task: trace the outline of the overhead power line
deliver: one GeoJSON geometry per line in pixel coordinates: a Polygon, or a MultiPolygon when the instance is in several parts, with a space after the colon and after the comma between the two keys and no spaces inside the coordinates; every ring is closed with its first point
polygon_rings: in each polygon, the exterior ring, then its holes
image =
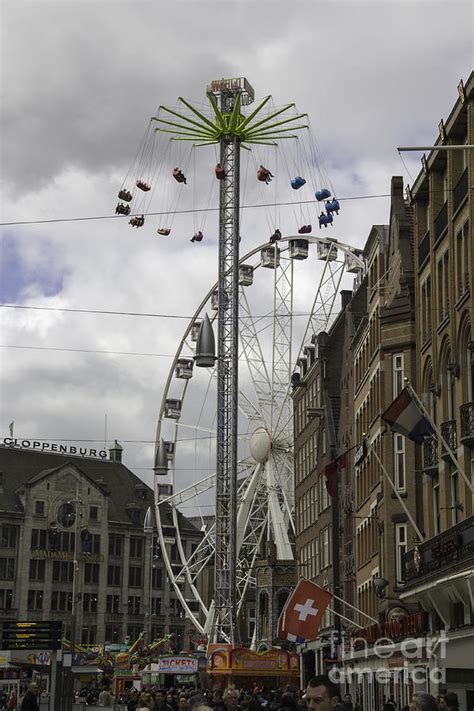
{"type": "MultiPolygon", "coordinates": [[[[18,221],[13,221],[0,223],[0,226],[15,226],[35,224],[44,224],[85,221],[116,219],[123,219],[123,215],[114,215],[89,216],[69,218],[56,218],[40,220],[18,221]]],[[[312,200],[268,203],[249,205],[241,205],[239,209],[256,209],[274,207],[293,206],[307,204],[318,204],[316,200],[312,200]]],[[[146,216],[163,216],[173,214],[190,214],[206,212],[219,211],[219,207],[209,207],[205,208],[187,209],[171,211],[150,212],[140,213],[146,216]]],[[[390,194],[376,194],[374,195],[351,196],[338,198],[339,201],[361,200],[368,199],[385,198],[390,197],[390,194]]]]}

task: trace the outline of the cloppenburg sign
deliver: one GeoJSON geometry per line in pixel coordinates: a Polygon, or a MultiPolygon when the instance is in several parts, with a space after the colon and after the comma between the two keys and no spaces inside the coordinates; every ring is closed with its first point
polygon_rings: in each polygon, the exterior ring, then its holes
{"type": "Polygon", "coordinates": [[[42,441],[24,440],[8,437],[3,439],[3,444],[8,447],[22,449],[30,449],[43,452],[50,452],[75,455],[75,456],[94,457],[105,459],[107,458],[107,452],[104,450],[91,449],[42,441]]]}

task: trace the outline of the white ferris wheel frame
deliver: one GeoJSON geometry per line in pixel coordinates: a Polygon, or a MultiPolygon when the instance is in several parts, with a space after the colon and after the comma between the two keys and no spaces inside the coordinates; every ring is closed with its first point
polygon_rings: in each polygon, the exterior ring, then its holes
{"type": "MultiPolygon", "coordinates": [[[[281,262],[274,270],[273,339],[274,355],[270,379],[245,294],[245,286],[240,289],[240,307],[242,311],[239,328],[241,351],[247,364],[258,401],[257,406],[239,389],[239,409],[250,420],[259,420],[288,446],[282,451],[289,455],[292,445],[289,429],[292,423],[290,370],[297,364],[289,362],[292,351],[292,283],[294,259],[289,258],[286,265],[281,262]],[[276,404],[280,413],[276,422],[272,421],[276,404]]],[[[209,527],[191,557],[186,556],[180,531],[177,506],[215,487],[215,473],[175,493],[173,457],[170,471],[172,479],[173,493],[165,498],[159,498],[159,476],[154,477],[154,500],[158,537],[167,575],[184,610],[186,616],[200,633],[207,634],[212,624],[213,606],[206,606],[195,584],[195,579],[213,558],[213,551],[211,543],[214,527],[209,527]],[[170,505],[180,565],[178,573],[173,567],[163,529],[160,508],[164,505],[170,505]],[[206,621],[203,625],[189,605],[180,587],[183,576],[206,621]]],[[[293,492],[287,491],[274,477],[273,467],[267,467],[265,496],[262,496],[262,465],[252,462],[253,472],[240,487],[240,500],[237,521],[237,545],[238,557],[243,546],[248,545],[250,558],[239,599],[238,613],[242,606],[260,544],[269,523],[269,511],[279,559],[293,559],[293,554],[287,535],[288,526],[295,527],[291,513],[293,492]],[[254,515],[253,529],[247,530],[251,510],[254,515]],[[282,513],[278,495],[285,500],[282,513]]],[[[297,353],[297,359],[301,356],[309,332],[316,333],[328,327],[346,265],[346,255],[364,273],[365,265],[360,249],[331,238],[299,234],[283,237],[275,245],[275,251],[295,240],[307,240],[308,246],[322,244],[329,248],[301,343],[297,353]],[[332,247],[343,253],[343,259],[328,259],[332,247]]],[[[208,291],[193,314],[176,351],[165,385],[157,423],[155,451],[160,444],[162,422],[165,417],[165,406],[177,363],[185,346],[192,349],[188,339],[192,328],[217,288],[217,282],[208,291]]],[[[239,259],[239,266],[270,245],[266,242],[250,251],[239,259]]],[[[189,381],[185,378],[180,399],[184,401],[189,381]]],[[[174,421],[174,443],[180,427],[187,426],[174,421]]],[[[288,466],[282,452],[282,467],[288,466]]],[[[210,430],[190,425],[195,430],[210,430]]]]}

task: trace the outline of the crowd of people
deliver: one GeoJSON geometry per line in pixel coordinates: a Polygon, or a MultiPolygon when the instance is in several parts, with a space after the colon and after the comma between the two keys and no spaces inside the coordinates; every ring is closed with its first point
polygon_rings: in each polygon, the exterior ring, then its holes
{"type": "MultiPolygon", "coordinates": [[[[201,691],[170,688],[165,690],[155,687],[151,687],[141,691],[131,688],[115,698],[108,687],[101,688],[97,685],[82,692],[86,705],[111,706],[118,704],[126,707],[128,711],[371,711],[375,711],[363,704],[360,697],[354,697],[349,693],[341,693],[339,687],[323,674],[310,679],[305,691],[293,689],[288,686],[283,689],[267,690],[255,682],[250,690],[246,690],[229,687],[224,690],[201,691]]],[[[387,698],[380,711],[471,711],[460,708],[456,693],[443,691],[435,697],[427,693],[415,693],[409,705],[402,707],[391,697],[387,698]]]]}
{"type": "MultiPolygon", "coordinates": [[[[245,690],[229,687],[224,690],[201,691],[170,688],[165,690],[152,686],[142,691],[132,687],[121,694],[114,696],[108,683],[102,684],[94,683],[79,692],[75,701],[89,706],[112,707],[116,705],[124,706],[130,711],[375,711],[363,705],[360,698],[353,698],[350,693],[341,693],[339,687],[325,675],[319,675],[310,680],[305,691],[292,689],[289,685],[283,689],[267,690],[255,683],[250,690],[245,690]]],[[[384,702],[381,711],[472,711],[461,709],[456,693],[444,691],[435,696],[422,692],[415,693],[409,705],[402,707],[391,697],[384,702]]],[[[0,698],[0,709],[21,709],[21,711],[38,711],[40,691],[36,683],[31,683],[21,699],[17,699],[15,692],[0,698]]]]}

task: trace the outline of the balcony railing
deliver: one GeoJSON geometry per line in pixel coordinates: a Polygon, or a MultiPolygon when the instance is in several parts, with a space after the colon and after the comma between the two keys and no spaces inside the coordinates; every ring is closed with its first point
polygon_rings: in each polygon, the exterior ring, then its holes
{"type": "Polygon", "coordinates": [[[107,623],[108,622],[122,622],[123,618],[123,613],[116,613],[106,612],[105,618],[107,623]]]}
{"type": "Polygon", "coordinates": [[[447,202],[445,202],[434,221],[435,243],[441,235],[442,235],[448,224],[448,209],[447,202]]]}
{"type": "Polygon", "coordinates": [[[435,435],[429,438],[424,440],[422,453],[423,459],[423,471],[428,474],[434,473],[438,469],[439,459],[438,439],[435,435]]]}
{"type": "Polygon", "coordinates": [[[461,405],[460,408],[460,426],[461,424],[460,440],[463,445],[470,445],[474,443],[474,402],[469,402],[461,405]]]}
{"type": "MultiPolygon", "coordinates": [[[[445,422],[441,423],[441,433],[443,437],[451,451],[455,452],[457,448],[457,439],[456,420],[450,420],[445,422]]],[[[443,446],[441,455],[443,459],[451,461],[451,458],[447,451],[445,447],[443,446]]]]}
{"type": "Polygon", "coordinates": [[[433,577],[451,568],[458,570],[464,565],[472,564],[474,560],[474,516],[471,517],[448,529],[442,533],[420,544],[403,555],[403,563],[405,571],[405,583],[410,584],[416,582],[425,577],[433,577]]]}
{"type": "Polygon", "coordinates": [[[427,258],[428,258],[430,250],[430,231],[428,230],[423,237],[420,242],[418,248],[418,268],[421,268],[427,258]]]}
{"type": "Polygon", "coordinates": [[[3,620],[14,620],[18,619],[18,610],[15,608],[0,608],[0,619],[3,620]]]}
{"type": "Polygon", "coordinates": [[[468,171],[466,167],[453,189],[453,210],[456,211],[463,201],[467,195],[468,191],[468,171]]]}

